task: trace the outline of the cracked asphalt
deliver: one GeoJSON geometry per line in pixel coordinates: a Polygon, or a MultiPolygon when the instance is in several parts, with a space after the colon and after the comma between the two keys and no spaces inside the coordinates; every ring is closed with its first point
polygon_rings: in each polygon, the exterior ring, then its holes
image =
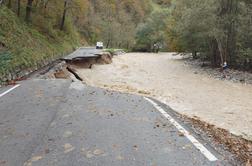
{"type": "MultiPolygon", "coordinates": [[[[197,138],[211,153],[217,157],[218,161],[210,161],[182,134],[150,103],[140,96],[120,93],[87,86],[79,82],[73,82],[69,80],[38,80],[34,79],[21,82],[19,87],[13,90],[0,98],[0,166],[81,166],[85,165],[89,166],[165,166],[169,165],[173,166],[208,165],[236,165],[227,159],[224,155],[219,153],[205,141],[197,137],[197,138]]],[[[179,123],[183,126],[193,135],[193,131],[180,121],[179,123]]],[[[2,93],[11,87],[0,88],[0,93],[2,93]]],[[[160,105],[168,113],[172,111],[167,107],[160,105]]]]}

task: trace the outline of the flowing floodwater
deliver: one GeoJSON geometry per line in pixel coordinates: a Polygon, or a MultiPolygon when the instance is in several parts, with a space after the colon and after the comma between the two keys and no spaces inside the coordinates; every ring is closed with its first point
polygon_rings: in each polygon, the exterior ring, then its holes
{"type": "Polygon", "coordinates": [[[91,69],[78,69],[78,72],[85,81],[90,85],[132,93],[137,93],[145,95],[149,95],[165,102],[177,112],[193,117],[198,117],[202,120],[210,123],[222,128],[227,129],[234,134],[239,135],[252,140],[252,85],[247,85],[239,83],[235,83],[228,81],[217,80],[204,73],[195,74],[195,69],[191,66],[185,65],[182,56],[175,56],[171,53],[162,53],[158,54],[144,53],[130,53],[114,57],[112,64],[106,65],[96,65],[91,69]]]}

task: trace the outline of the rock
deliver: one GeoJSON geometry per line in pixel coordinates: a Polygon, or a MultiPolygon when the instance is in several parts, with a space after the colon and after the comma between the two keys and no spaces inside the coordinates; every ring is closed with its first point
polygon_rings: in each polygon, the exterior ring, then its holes
{"type": "Polygon", "coordinates": [[[67,143],[64,145],[64,153],[68,153],[74,150],[75,149],[71,144],[67,143]]]}
{"type": "Polygon", "coordinates": [[[31,162],[34,162],[42,159],[44,157],[40,156],[35,156],[31,158],[31,162]]]}
{"type": "Polygon", "coordinates": [[[45,154],[51,153],[50,152],[50,151],[47,147],[45,150],[45,154]]]}
{"type": "Polygon", "coordinates": [[[184,133],[180,132],[177,134],[181,137],[184,137],[185,136],[184,133]]]}
{"type": "Polygon", "coordinates": [[[94,157],[94,156],[91,151],[88,151],[86,154],[86,158],[90,159],[90,158],[94,157]]]}
{"type": "Polygon", "coordinates": [[[150,95],[151,93],[147,91],[143,90],[139,90],[138,93],[146,95],[150,95]]]}
{"type": "Polygon", "coordinates": [[[118,160],[125,160],[123,159],[125,158],[120,155],[115,158],[118,160]]]}
{"type": "Polygon", "coordinates": [[[134,144],[133,149],[137,151],[138,150],[138,146],[136,144],[135,146],[134,144]]]}
{"type": "Polygon", "coordinates": [[[54,73],[54,77],[60,79],[66,79],[70,77],[66,74],[66,72],[62,70],[61,70],[59,71],[58,71],[54,73]]]}
{"type": "Polygon", "coordinates": [[[64,132],[63,136],[64,138],[68,138],[72,136],[72,132],[71,131],[68,131],[64,132]]]}
{"type": "Polygon", "coordinates": [[[239,81],[244,83],[245,81],[245,79],[240,79],[239,81]]]}
{"type": "Polygon", "coordinates": [[[100,149],[97,149],[93,151],[93,154],[97,156],[105,153],[104,152],[104,151],[100,149]]]}

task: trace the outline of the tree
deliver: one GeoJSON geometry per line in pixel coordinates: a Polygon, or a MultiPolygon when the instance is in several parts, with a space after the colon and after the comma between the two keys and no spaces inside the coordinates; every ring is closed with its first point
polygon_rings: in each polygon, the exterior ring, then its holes
{"type": "Polygon", "coordinates": [[[68,2],[69,4],[68,0],[64,0],[64,4],[63,13],[60,26],[60,30],[63,30],[64,28],[65,21],[67,12],[68,2]]]}
{"type": "Polygon", "coordinates": [[[26,12],[25,21],[29,23],[30,21],[31,23],[31,16],[32,8],[33,0],[27,0],[26,12]]]}
{"type": "Polygon", "coordinates": [[[214,66],[224,65],[222,64],[227,61],[229,65],[236,66],[242,63],[243,60],[252,61],[244,58],[248,56],[252,45],[245,44],[251,41],[251,37],[244,37],[251,33],[251,10],[252,12],[251,2],[246,0],[242,1],[232,0],[215,0],[211,1],[205,0],[192,0],[190,1],[184,0],[173,1],[172,6],[173,6],[172,11],[171,18],[169,19],[168,30],[167,32],[168,36],[179,51],[190,52],[200,52],[200,57],[209,59],[214,66]]]}
{"type": "Polygon", "coordinates": [[[169,15],[168,11],[166,10],[160,10],[162,11],[157,11],[151,14],[151,15],[144,24],[141,24],[138,28],[136,35],[136,44],[135,49],[141,51],[152,51],[153,49],[154,44],[163,45],[165,45],[165,30],[167,26],[167,19],[169,15]]]}
{"type": "Polygon", "coordinates": [[[20,15],[21,1],[22,0],[17,0],[17,14],[18,18],[20,15]]]}
{"type": "Polygon", "coordinates": [[[12,8],[12,0],[8,0],[8,6],[7,4],[8,8],[12,8]]]}
{"type": "Polygon", "coordinates": [[[60,25],[60,29],[61,31],[64,30],[65,23],[67,18],[68,12],[68,10],[70,15],[71,13],[73,23],[71,24],[75,24],[77,25],[80,20],[79,18],[83,18],[82,15],[84,15],[85,9],[86,9],[87,1],[88,0],[64,0],[63,14],[62,15],[60,25]]]}

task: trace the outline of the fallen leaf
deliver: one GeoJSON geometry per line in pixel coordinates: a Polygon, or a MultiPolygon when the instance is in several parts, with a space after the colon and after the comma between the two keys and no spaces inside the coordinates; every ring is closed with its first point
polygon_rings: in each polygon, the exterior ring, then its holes
{"type": "Polygon", "coordinates": [[[125,158],[120,155],[115,158],[118,160],[125,160],[123,159],[125,158]]]}

